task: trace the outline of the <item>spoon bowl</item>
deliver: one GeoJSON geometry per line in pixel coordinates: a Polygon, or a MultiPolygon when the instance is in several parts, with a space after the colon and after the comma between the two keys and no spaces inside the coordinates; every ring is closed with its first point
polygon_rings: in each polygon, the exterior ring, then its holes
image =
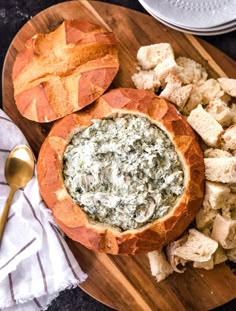
{"type": "Polygon", "coordinates": [[[18,145],[10,152],[6,161],[5,166],[5,176],[6,180],[10,187],[10,192],[4,207],[0,219],[0,242],[2,238],[9,211],[12,200],[17,189],[24,187],[30,180],[32,178],[34,170],[34,158],[33,154],[31,150],[28,146],[24,145],[18,145]]]}

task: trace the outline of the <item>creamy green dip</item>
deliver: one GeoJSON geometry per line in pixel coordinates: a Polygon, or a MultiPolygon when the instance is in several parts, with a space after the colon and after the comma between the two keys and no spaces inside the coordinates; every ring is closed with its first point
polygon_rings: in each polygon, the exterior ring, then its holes
{"type": "Polygon", "coordinates": [[[167,135],[159,128],[144,117],[132,115],[123,115],[110,119],[94,120],[92,125],[75,133],[67,147],[64,154],[63,168],[64,182],[67,189],[74,201],[94,220],[117,227],[123,231],[140,227],[167,214],[175,203],[176,199],[182,193],[184,185],[184,175],[182,167],[174,146],[167,135]]]}

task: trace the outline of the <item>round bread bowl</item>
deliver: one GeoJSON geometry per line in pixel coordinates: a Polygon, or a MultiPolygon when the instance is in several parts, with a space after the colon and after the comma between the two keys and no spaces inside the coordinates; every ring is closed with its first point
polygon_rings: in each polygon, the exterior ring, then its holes
{"type": "Polygon", "coordinates": [[[99,26],[86,21],[74,20],[64,20],[56,29],[49,33],[45,34],[37,34],[25,42],[25,48],[17,55],[13,66],[12,77],[16,105],[20,113],[26,118],[38,122],[48,122],[52,121],[79,110],[90,104],[100,96],[109,86],[119,70],[118,49],[118,43],[113,33],[99,26]]]}
{"type": "Polygon", "coordinates": [[[42,146],[39,155],[37,168],[39,185],[41,194],[46,204],[52,211],[55,220],[58,225],[69,237],[93,250],[114,254],[132,254],[148,252],[160,248],[174,240],[185,230],[195,217],[201,205],[204,192],[204,166],[203,155],[195,135],[188,123],[172,104],[150,92],[141,90],[122,88],[111,91],[99,98],[95,104],[79,112],[67,116],[56,122],[42,146]],[[118,113],[141,115],[145,116],[165,132],[173,143],[180,159],[184,173],[184,189],[167,215],[137,229],[128,230],[123,232],[109,225],[92,221],[86,213],[72,199],[65,187],[62,173],[63,167],[63,153],[77,127],[86,127],[92,124],[93,119],[107,118],[118,113]]]}

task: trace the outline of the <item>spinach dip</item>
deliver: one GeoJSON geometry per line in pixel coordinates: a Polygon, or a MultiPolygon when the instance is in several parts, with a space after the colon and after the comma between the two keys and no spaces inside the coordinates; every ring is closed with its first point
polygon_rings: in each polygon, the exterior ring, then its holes
{"type": "Polygon", "coordinates": [[[64,183],[73,200],[94,220],[119,228],[123,231],[140,227],[167,214],[175,203],[178,196],[182,193],[184,185],[184,176],[183,169],[173,144],[164,132],[145,117],[132,115],[121,115],[109,119],[93,120],[93,124],[87,128],[81,129],[74,134],[64,153],[63,166],[64,183]]]}

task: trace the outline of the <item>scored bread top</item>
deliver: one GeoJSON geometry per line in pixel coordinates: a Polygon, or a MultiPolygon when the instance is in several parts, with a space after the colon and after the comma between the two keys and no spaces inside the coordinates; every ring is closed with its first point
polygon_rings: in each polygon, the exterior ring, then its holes
{"type": "Polygon", "coordinates": [[[132,254],[151,251],[160,248],[177,238],[187,227],[194,218],[202,203],[204,188],[204,166],[203,155],[194,132],[183,117],[178,112],[174,106],[150,92],[141,90],[119,88],[109,92],[101,97],[94,105],[74,114],[67,116],[55,124],[42,146],[38,160],[38,179],[41,194],[47,205],[52,211],[56,222],[67,235],[91,249],[116,254],[132,254]],[[185,178],[183,193],[177,200],[175,205],[167,215],[152,222],[138,229],[133,229],[122,232],[115,228],[108,225],[92,221],[84,211],[71,198],[65,187],[62,173],[63,167],[63,156],[65,149],[77,128],[90,126],[93,119],[100,119],[110,117],[117,113],[141,115],[146,117],[160,128],[167,134],[174,145],[183,167],[185,178]]]}
{"type": "Polygon", "coordinates": [[[14,95],[17,107],[21,114],[28,119],[40,122],[48,122],[54,120],[81,109],[91,103],[102,94],[108,87],[114,78],[119,68],[118,55],[118,43],[112,33],[107,31],[100,26],[84,21],[70,20],[72,21],[65,21],[55,30],[47,34],[38,34],[28,40],[25,45],[25,49],[17,55],[13,68],[12,76],[14,88],[14,95]]]}

